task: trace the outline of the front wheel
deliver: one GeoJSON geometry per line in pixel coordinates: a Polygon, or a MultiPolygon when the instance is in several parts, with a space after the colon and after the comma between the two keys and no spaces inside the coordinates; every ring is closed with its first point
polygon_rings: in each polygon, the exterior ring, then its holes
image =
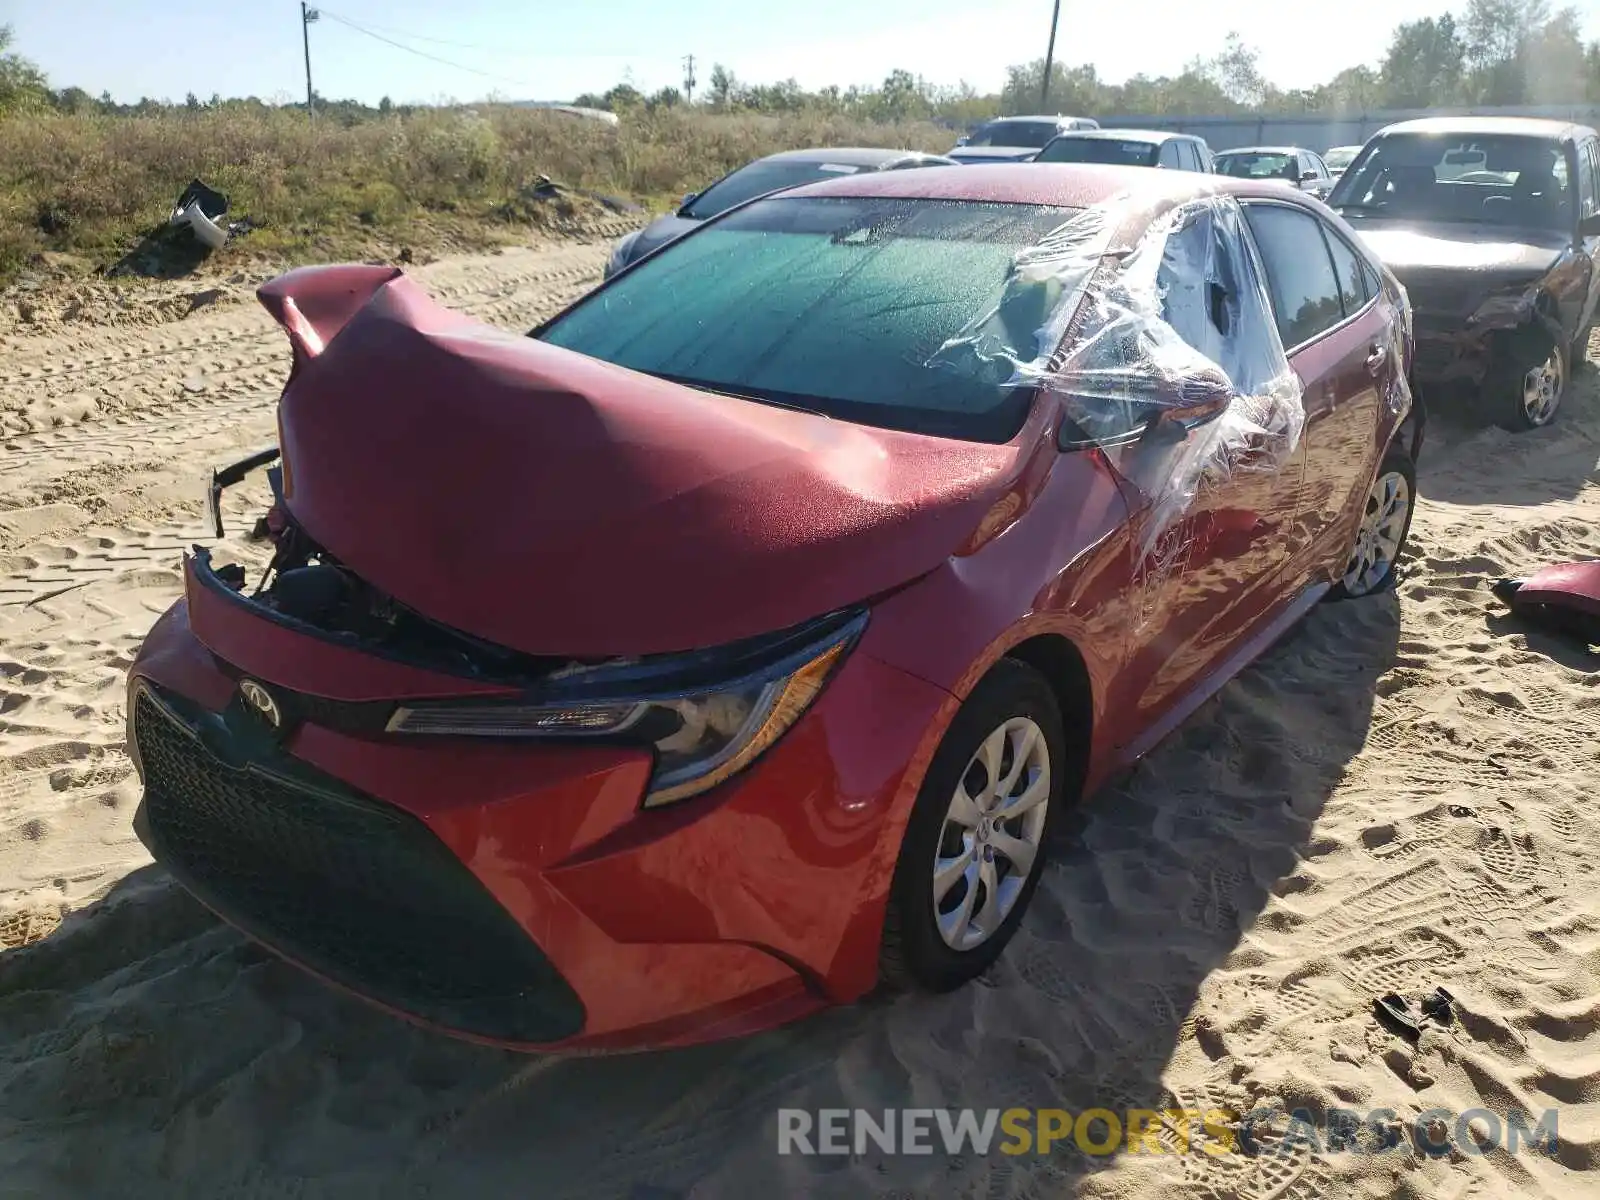
{"type": "Polygon", "coordinates": [[[1013,935],[1042,874],[1048,833],[1069,773],[1062,719],[1055,695],[1042,675],[1022,663],[1002,659],[978,684],[955,717],[931,763],[909,819],[891,888],[880,957],[880,976],[889,986],[941,992],[951,990],[976,977],[996,960],[1013,935]]]}
{"type": "Polygon", "coordinates": [[[1566,349],[1543,327],[1531,327],[1520,331],[1508,340],[1486,382],[1486,398],[1500,427],[1516,432],[1540,428],[1552,423],[1563,400],[1568,380],[1569,364],[1566,349]]]}
{"type": "Polygon", "coordinates": [[[1386,452],[1366,499],[1351,554],[1342,577],[1329,594],[1331,599],[1350,599],[1373,595],[1393,584],[1398,560],[1405,547],[1414,511],[1416,492],[1415,467],[1408,452],[1396,441],[1386,452]]]}

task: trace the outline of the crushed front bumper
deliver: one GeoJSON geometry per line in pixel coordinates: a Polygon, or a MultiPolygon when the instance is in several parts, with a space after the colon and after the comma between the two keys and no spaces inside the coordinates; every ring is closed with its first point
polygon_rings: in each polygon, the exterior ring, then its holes
{"type": "Polygon", "coordinates": [[[217,914],[317,973],[398,1012],[475,1037],[514,1043],[556,1043],[576,1036],[585,1026],[585,1008],[572,988],[505,909],[420,820],[298,763],[248,727],[254,718],[238,704],[213,714],[167,689],[142,681],[133,690],[133,727],[145,785],[135,827],[154,857],[217,914]]]}
{"type": "Polygon", "coordinates": [[[154,857],[222,918],[322,978],[411,1020],[469,1039],[522,1048],[620,1049],[682,1045],[754,1032],[863,995],[876,981],[879,934],[899,839],[924,766],[956,705],[951,695],[856,649],[802,719],[755,766],[707,794],[661,809],[641,809],[652,758],[639,748],[389,735],[368,710],[404,697],[482,694],[482,688],[310,636],[252,614],[248,602],[198,581],[190,559],[186,596],[155,624],[130,673],[130,745],[146,787],[136,825],[154,857]],[[243,702],[243,679],[267,689],[286,718],[278,729],[243,702]]]}

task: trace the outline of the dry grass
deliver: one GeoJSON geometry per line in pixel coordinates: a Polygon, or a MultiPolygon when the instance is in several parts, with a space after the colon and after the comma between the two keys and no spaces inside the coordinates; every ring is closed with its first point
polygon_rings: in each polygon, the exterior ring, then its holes
{"type": "Polygon", "coordinates": [[[943,151],[951,134],[931,125],[874,125],[827,117],[720,116],[667,110],[625,117],[619,129],[558,114],[496,105],[383,117],[344,126],[324,117],[313,123],[296,111],[238,104],[217,110],[174,111],[155,116],[22,115],[0,118],[0,284],[46,251],[71,252],[105,266],[161,221],[183,185],[197,176],[230,195],[234,217],[249,216],[261,227],[251,241],[260,250],[291,262],[347,255],[382,241],[426,244],[431,240],[501,240],[538,216],[516,198],[540,173],[565,184],[650,202],[681,194],[752,158],[778,150],[813,145],[894,145],[943,151]]]}

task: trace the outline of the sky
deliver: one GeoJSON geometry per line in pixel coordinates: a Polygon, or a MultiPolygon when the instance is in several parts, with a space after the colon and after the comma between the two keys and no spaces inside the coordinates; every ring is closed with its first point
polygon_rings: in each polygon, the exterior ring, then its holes
{"type": "MultiPolygon", "coordinates": [[[[626,80],[646,92],[682,82],[684,56],[694,54],[701,89],[718,61],[748,82],[770,82],[792,77],[806,87],[878,83],[898,67],[938,84],[969,83],[981,92],[999,90],[1007,66],[1044,56],[1052,0],[810,0],[792,5],[648,0],[337,0],[310,29],[313,80],[319,95],[374,103],[386,95],[397,103],[488,98],[564,100],[626,80]]],[[[43,67],[55,87],[76,85],[97,96],[107,90],[118,101],[252,95],[271,101],[305,97],[299,0],[185,0],[0,0],[0,23],[13,25],[17,50],[43,67]]],[[[1297,19],[1286,0],[1119,0],[1113,5],[1064,0],[1056,56],[1067,66],[1093,63],[1104,80],[1177,73],[1190,58],[1216,53],[1231,29],[1259,50],[1264,74],[1281,88],[1312,86],[1353,65],[1378,63],[1397,23],[1466,7],[1446,0],[1340,0],[1336,10],[1307,6],[1297,19]]],[[[1594,0],[1584,0],[1586,36],[1600,36],[1594,0]]]]}

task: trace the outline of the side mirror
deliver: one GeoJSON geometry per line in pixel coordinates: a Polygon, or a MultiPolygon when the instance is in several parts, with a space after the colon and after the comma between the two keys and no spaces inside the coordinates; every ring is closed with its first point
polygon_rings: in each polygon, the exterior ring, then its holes
{"type": "Polygon", "coordinates": [[[1584,237],[1600,237],[1600,212],[1581,219],[1579,225],[1579,236],[1584,237]]]}
{"type": "Polygon", "coordinates": [[[1308,169],[1300,173],[1299,178],[1301,182],[1313,182],[1320,178],[1315,170],[1308,169]]]}
{"type": "Polygon", "coordinates": [[[1183,436],[1190,430],[1222,415],[1234,398],[1235,388],[1220,367],[1209,367],[1164,384],[1158,402],[1160,406],[1146,424],[1144,436],[1156,440],[1183,436]]]}
{"type": "Polygon", "coordinates": [[[685,193],[680,204],[680,211],[690,206],[698,197],[701,193],[695,192],[685,193]]]}

